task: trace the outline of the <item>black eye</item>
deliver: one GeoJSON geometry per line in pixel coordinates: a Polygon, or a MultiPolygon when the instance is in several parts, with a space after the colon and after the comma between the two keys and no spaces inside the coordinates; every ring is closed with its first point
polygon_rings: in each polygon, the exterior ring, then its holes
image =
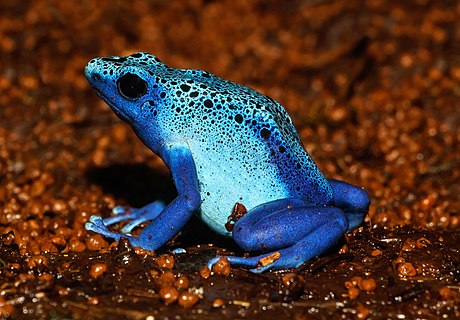
{"type": "Polygon", "coordinates": [[[118,79],[117,83],[118,89],[121,95],[128,99],[136,99],[144,95],[147,91],[147,83],[143,79],[136,75],[131,73],[127,73],[118,79]]]}

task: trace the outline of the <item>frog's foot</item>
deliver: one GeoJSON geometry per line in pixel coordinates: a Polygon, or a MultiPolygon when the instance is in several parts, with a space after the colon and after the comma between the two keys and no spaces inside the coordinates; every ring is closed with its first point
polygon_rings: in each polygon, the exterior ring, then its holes
{"type": "Polygon", "coordinates": [[[129,234],[134,228],[144,222],[152,220],[156,218],[161,211],[165,208],[165,204],[160,201],[155,201],[141,208],[129,208],[122,206],[117,206],[112,209],[112,213],[116,215],[103,219],[104,226],[112,225],[116,223],[128,220],[132,220],[123,227],[120,231],[125,234],[129,234]]]}
{"type": "Polygon", "coordinates": [[[134,246],[140,245],[138,243],[138,238],[128,235],[114,232],[110,231],[104,223],[104,219],[98,216],[91,216],[89,222],[86,223],[85,226],[86,229],[97,233],[109,238],[111,238],[117,241],[118,241],[123,237],[125,237],[129,239],[130,243],[134,246]]]}
{"type": "Polygon", "coordinates": [[[265,271],[255,267],[259,266],[258,265],[258,261],[255,257],[251,257],[247,258],[234,256],[218,256],[208,261],[207,267],[211,270],[212,270],[214,265],[222,258],[224,258],[228,259],[228,260],[231,265],[235,265],[242,266],[247,268],[251,268],[250,271],[257,273],[265,271]]]}
{"type": "MultiPolygon", "coordinates": [[[[294,268],[299,266],[303,261],[300,261],[300,259],[296,259],[290,260],[290,254],[291,248],[286,248],[271,253],[250,257],[225,256],[223,257],[227,258],[231,265],[244,266],[242,267],[250,268],[250,271],[256,273],[261,273],[268,270],[277,270],[281,269],[294,268]]],[[[218,256],[210,260],[207,265],[210,270],[212,270],[212,268],[222,256],[218,256]]]]}

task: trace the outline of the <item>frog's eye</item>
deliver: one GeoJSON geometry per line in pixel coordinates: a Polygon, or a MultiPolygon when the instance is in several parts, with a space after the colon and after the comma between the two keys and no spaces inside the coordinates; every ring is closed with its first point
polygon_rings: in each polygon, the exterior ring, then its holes
{"type": "Polygon", "coordinates": [[[144,95],[147,91],[147,83],[143,79],[136,75],[131,73],[127,73],[119,78],[117,82],[118,90],[121,95],[126,98],[131,100],[139,98],[144,95]]]}

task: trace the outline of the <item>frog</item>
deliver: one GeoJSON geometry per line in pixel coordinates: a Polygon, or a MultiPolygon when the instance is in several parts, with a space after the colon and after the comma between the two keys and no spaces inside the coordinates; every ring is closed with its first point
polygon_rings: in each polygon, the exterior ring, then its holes
{"type": "MultiPolygon", "coordinates": [[[[363,188],[346,182],[325,177],[305,149],[289,115],[283,106],[275,100],[248,87],[222,78],[202,70],[171,68],[153,54],[138,52],[127,56],[114,56],[94,58],[85,66],[85,76],[97,94],[121,119],[129,124],[143,143],[160,158],[169,169],[178,195],[168,205],[158,200],[139,208],[116,206],[112,209],[113,214],[105,218],[94,214],[85,225],[86,229],[116,240],[126,237],[132,246],[150,250],[157,250],[162,247],[180,231],[194,214],[215,232],[225,237],[231,237],[240,248],[250,254],[245,256],[230,255],[226,256],[231,266],[243,267],[257,273],[295,268],[335,247],[346,233],[360,226],[367,214],[370,203],[369,195],[363,188]],[[245,210],[229,228],[228,221],[237,205],[245,210]],[[112,230],[111,225],[125,223],[119,233],[112,230]],[[147,224],[136,237],[131,232],[142,224],[147,224]]],[[[216,256],[206,265],[211,269],[222,256],[216,256]]]]}

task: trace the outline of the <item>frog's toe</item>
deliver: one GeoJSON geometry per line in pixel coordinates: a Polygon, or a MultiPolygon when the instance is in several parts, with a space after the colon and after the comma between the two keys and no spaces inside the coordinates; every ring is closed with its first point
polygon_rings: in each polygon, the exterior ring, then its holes
{"type": "Polygon", "coordinates": [[[96,215],[92,215],[91,217],[90,215],[89,222],[85,225],[104,225],[104,223],[102,217],[96,215]]]}
{"type": "Polygon", "coordinates": [[[93,216],[90,217],[89,221],[85,224],[85,228],[88,230],[93,231],[98,233],[102,233],[100,231],[108,230],[101,217],[93,215],[93,216]]]}
{"type": "Polygon", "coordinates": [[[125,234],[131,233],[132,230],[139,225],[144,222],[151,220],[148,216],[143,216],[138,218],[137,218],[126,224],[120,231],[125,234]]]}
{"type": "Polygon", "coordinates": [[[145,222],[154,220],[165,207],[164,202],[156,201],[142,208],[138,209],[130,208],[131,212],[121,216],[127,216],[127,219],[133,219],[121,229],[121,233],[130,233],[136,227],[145,222]]]}
{"type": "Polygon", "coordinates": [[[122,235],[114,232],[110,231],[104,223],[104,220],[99,216],[91,216],[89,220],[85,225],[85,229],[91,231],[95,232],[109,238],[114,238],[112,239],[118,240],[120,239],[122,235]]]}
{"type": "Polygon", "coordinates": [[[259,264],[260,257],[251,257],[247,258],[234,256],[217,256],[209,261],[207,266],[211,271],[213,267],[222,257],[223,257],[227,258],[230,264],[244,267],[249,268],[251,272],[259,273],[265,271],[268,267],[263,269],[263,270],[260,269],[259,264]]]}
{"type": "MultiPolygon", "coordinates": [[[[136,219],[137,216],[135,212],[130,211],[126,211],[123,213],[119,213],[113,216],[106,218],[103,219],[103,222],[105,226],[107,226],[115,224],[119,222],[122,222],[127,220],[136,219]]],[[[123,232],[123,231],[121,232],[126,233],[128,232],[123,232]]],[[[131,227],[130,232],[132,229],[131,227]]]]}
{"type": "Polygon", "coordinates": [[[118,205],[119,206],[115,206],[112,210],[112,213],[115,215],[123,214],[128,212],[130,210],[124,206],[118,205]]]}

